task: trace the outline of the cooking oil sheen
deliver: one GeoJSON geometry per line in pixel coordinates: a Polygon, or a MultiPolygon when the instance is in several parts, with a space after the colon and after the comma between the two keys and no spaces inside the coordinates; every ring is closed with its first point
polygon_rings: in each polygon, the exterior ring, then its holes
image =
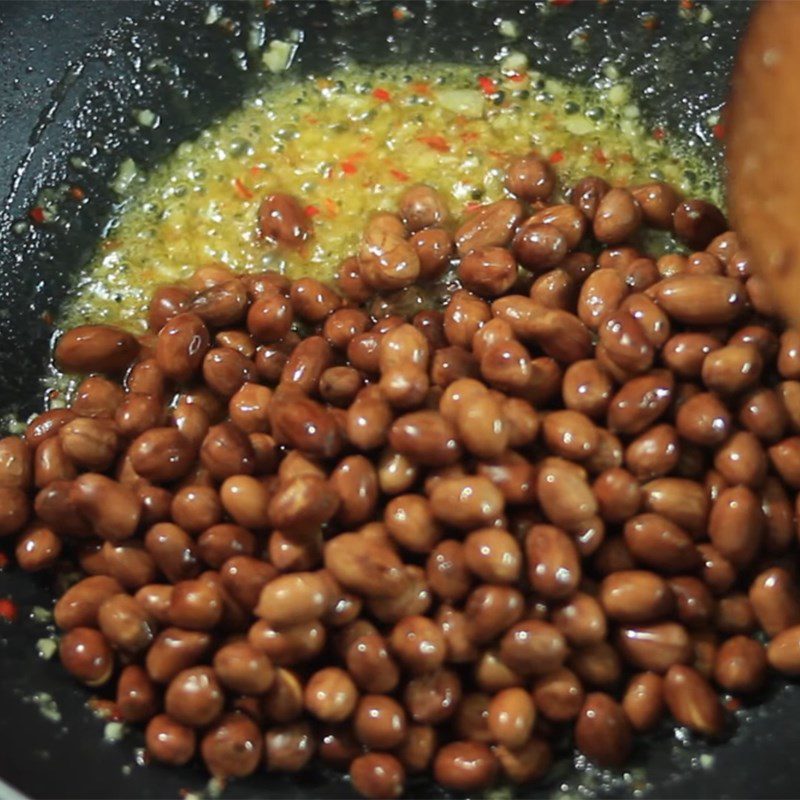
{"type": "Polygon", "coordinates": [[[546,77],[520,63],[486,68],[441,63],[366,69],[354,65],[325,76],[290,77],[288,72],[248,99],[239,110],[176,149],[175,153],[147,176],[140,173],[133,162],[124,162],[114,185],[122,195],[119,209],[78,285],[76,299],[67,312],[64,326],[98,320],[142,331],[148,299],[157,285],[183,281],[200,267],[217,264],[238,271],[278,270],[292,277],[308,275],[330,282],[343,258],[353,254],[366,219],[374,211],[394,209],[402,192],[415,183],[429,183],[446,198],[454,225],[475,206],[504,197],[503,170],[513,158],[532,151],[549,160],[558,175],[560,197],[577,178],[597,174],[617,186],[663,178],[689,193],[718,201],[719,187],[702,162],[661,131],[648,130],[625,80],[608,81],[607,86],[587,88],[546,77]],[[273,191],[295,195],[313,222],[313,237],[298,251],[273,246],[258,237],[256,219],[260,200],[273,191]]]}

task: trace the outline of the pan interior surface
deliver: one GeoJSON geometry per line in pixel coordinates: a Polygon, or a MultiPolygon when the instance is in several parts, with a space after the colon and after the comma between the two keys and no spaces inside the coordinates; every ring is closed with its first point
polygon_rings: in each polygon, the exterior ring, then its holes
{"type": "MultiPolygon", "coordinates": [[[[351,60],[363,65],[447,60],[483,65],[519,49],[540,71],[587,85],[603,77],[610,66],[631,78],[645,118],[706,160],[719,165],[719,142],[714,137],[735,42],[748,16],[746,3],[715,4],[683,15],[679,4],[613,2],[562,5],[548,3],[405,3],[408,13],[401,22],[389,3],[277,3],[265,11],[262,4],[115,3],[98,12],[92,2],[70,3],[69,20],[58,3],[4,5],[0,41],[6,54],[20,54],[0,65],[4,86],[21,80],[28,95],[37,99],[29,111],[18,99],[0,118],[8,153],[0,164],[0,184],[10,188],[0,213],[0,398],[3,412],[23,418],[40,406],[53,323],[79,272],[90,260],[120,198],[111,186],[126,159],[154,169],[180,142],[190,139],[238,106],[262,84],[263,56],[273,39],[298,44],[291,70],[325,74],[351,60]],[[156,127],[142,124],[142,110],[158,116],[156,127]],[[39,225],[31,209],[45,208],[50,218],[39,225]],[[69,65],[50,55],[60,49],[71,54],[69,65]],[[518,34],[504,34],[503,20],[513,20],[518,34]]],[[[127,733],[121,743],[102,740],[105,726],[86,709],[87,692],[76,688],[56,663],[37,655],[51,633],[42,610],[52,606],[47,583],[11,570],[0,572],[0,597],[12,596],[20,606],[20,622],[0,625],[4,680],[0,686],[0,776],[33,797],[172,796],[203,789],[204,777],[192,768],[142,767],[139,736],[127,733]]],[[[796,779],[782,757],[793,746],[791,721],[800,709],[800,695],[792,688],[778,689],[765,705],[744,712],[734,738],[712,749],[666,730],[640,748],[633,767],[621,775],[581,769],[566,761],[543,786],[518,790],[519,796],[778,796],[792,793],[796,779]]],[[[296,777],[261,776],[230,784],[225,797],[342,797],[355,796],[345,780],[319,769],[296,777]]],[[[429,783],[410,784],[410,796],[445,796],[429,783]]],[[[106,739],[117,738],[117,728],[105,728],[106,739]]]]}

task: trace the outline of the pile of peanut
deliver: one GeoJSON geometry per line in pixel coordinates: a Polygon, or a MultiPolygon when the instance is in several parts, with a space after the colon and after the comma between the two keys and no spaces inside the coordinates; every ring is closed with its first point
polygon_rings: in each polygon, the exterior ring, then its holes
{"type": "MultiPolygon", "coordinates": [[[[429,774],[446,789],[471,793],[503,780],[523,784],[545,777],[565,732],[599,766],[621,766],[630,756],[636,734],[651,730],[667,715],[705,737],[722,736],[730,719],[719,693],[746,696],[762,688],[771,671],[800,675],[800,609],[795,498],[800,476],[800,336],[779,326],[767,290],[717,208],[657,182],[629,190],[590,177],[576,184],[565,203],[550,202],[557,183],[548,163],[531,154],[507,169],[508,198],[481,207],[455,227],[439,194],[424,185],[408,189],[396,214],[381,213],[368,220],[359,252],[341,265],[337,291],[309,277],[291,281],[276,273],[238,276],[224,267],[203,267],[187,284],[157,289],[150,308],[150,333],[139,337],[105,325],[83,326],[64,333],[54,351],[59,368],[84,375],[69,408],[48,410],[31,421],[24,436],[0,440],[0,536],[15,536],[18,563],[25,570],[55,569],[75,560],[85,575],[55,603],[62,663],[79,681],[113,695],[120,719],[145,725],[149,757],[175,765],[200,755],[212,775],[226,779],[267,771],[299,771],[316,758],[349,771],[353,786],[367,798],[399,798],[410,774],[429,774]],[[410,289],[444,279],[452,269],[461,285],[442,307],[372,318],[364,308],[379,293],[386,308],[410,289]],[[642,226],[671,230],[692,252],[651,258],[635,246],[642,226]]],[[[277,247],[301,247],[314,231],[297,200],[273,194],[260,206],[259,232],[277,247]]]]}

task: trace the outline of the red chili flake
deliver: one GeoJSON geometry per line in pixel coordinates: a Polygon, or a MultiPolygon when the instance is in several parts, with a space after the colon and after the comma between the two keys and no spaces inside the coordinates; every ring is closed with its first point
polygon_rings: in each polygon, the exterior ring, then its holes
{"type": "Polygon", "coordinates": [[[319,121],[317,117],[313,115],[309,114],[310,115],[306,115],[305,120],[308,123],[312,125],[317,125],[319,121]]]}
{"type": "Polygon", "coordinates": [[[460,138],[465,142],[474,141],[480,139],[480,134],[474,131],[465,131],[460,134],[460,138]]]}
{"type": "Polygon", "coordinates": [[[45,222],[45,217],[44,210],[39,206],[34,206],[29,210],[28,214],[31,220],[36,224],[41,224],[45,222]]]}
{"type": "Polygon", "coordinates": [[[594,160],[601,164],[606,164],[608,159],[607,159],[606,155],[602,149],[598,147],[593,152],[594,160]]]}
{"type": "Polygon", "coordinates": [[[339,212],[339,208],[335,201],[330,198],[325,198],[326,212],[331,216],[336,216],[339,212]]]}
{"type": "Polygon", "coordinates": [[[248,200],[253,198],[254,196],[253,192],[238,178],[234,178],[233,183],[234,187],[237,193],[241,197],[248,200]]]}
{"type": "Polygon", "coordinates": [[[417,137],[419,141],[425,144],[431,148],[440,152],[450,152],[450,146],[445,138],[440,135],[432,135],[430,136],[423,136],[417,137]]]}
{"type": "Polygon", "coordinates": [[[0,552],[0,570],[1,570],[7,567],[9,563],[9,558],[7,554],[3,552],[0,552]]]}
{"type": "Polygon", "coordinates": [[[427,95],[431,92],[429,84],[424,82],[419,82],[411,84],[411,91],[416,94],[427,95]]]}
{"type": "Polygon", "coordinates": [[[350,161],[343,161],[340,165],[341,170],[346,174],[355,174],[358,170],[357,166],[350,161]]]}
{"type": "Polygon", "coordinates": [[[486,76],[479,76],[478,83],[483,92],[488,95],[492,95],[496,93],[498,89],[497,84],[494,80],[486,76]]]}
{"type": "Polygon", "coordinates": [[[680,7],[685,10],[690,10],[694,8],[694,4],[693,0],[680,0],[680,7]]]}
{"type": "Polygon", "coordinates": [[[563,150],[557,150],[550,155],[548,160],[551,164],[555,164],[561,162],[564,158],[563,150]]]}
{"type": "Polygon", "coordinates": [[[408,174],[398,169],[391,168],[389,171],[392,176],[397,180],[403,182],[407,181],[411,178],[408,174]]]}
{"type": "Polygon", "coordinates": [[[550,0],[550,4],[554,6],[567,6],[572,4],[575,0],[550,0]]]}
{"type": "Polygon", "coordinates": [[[742,706],[741,700],[734,697],[730,697],[723,702],[724,706],[731,712],[739,710],[742,706]]]}
{"type": "Polygon", "coordinates": [[[0,598],[0,618],[12,623],[15,622],[18,616],[18,606],[10,598],[0,598]]]}
{"type": "Polygon", "coordinates": [[[726,128],[725,124],[720,122],[712,126],[711,130],[714,137],[720,140],[724,139],[726,135],[726,128]]]}
{"type": "Polygon", "coordinates": [[[642,20],[642,26],[646,29],[652,31],[658,29],[660,25],[660,21],[656,15],[652,14],[647,14],[642,20]]]}
{"type": "Polygon", "coordinates": [[[465,213],[471,213],[482,206],[482,203],[475,201],[471,201],[465,204],[464,209],[465,213]]]}
{"type": "Polygon", "coordinates": [[[392,8],[392,18],[396,21],[400,22],[406,20],[412,15],[406,7],[401,5],[397,5],[392,8]]]}
{"type": "Polygon", "coordinates": [[[372,91],[372,96],[376,99],[382,102],[387,102],[391,100],[391,95],[386,89],[378,87],[372,91]]]}
{"type": "Polygon", "coordinates": [[[666,134],[663,128],[657,127],[653,129],[652,135],[655,140],[661,141],[665,138],[666,134]]]}
{"type": "Polygon", "coordinates": [[[262,169],[259,165],[255,165],[249,168],[250,175],[257,176],[261,173],[262,169]]]}
{"type": "Polygon", "coordinates": [[[527,73],[513,73],[508,76],[509,80],[513,82],[523,82],[527,77],[527,73]]]}
{"type": "Polygon", "coordinates": [[[307,205],[304,210],[306,215],[311,218],[312,218],[321,212],[318,207],[314,205],[307,205]]]}
{"type": "Polygon", "coordinates": [[[96,697],[92,697],[87,701],[87,705],[92,712],[98,717],[104,720],[121,721],[122,719],[118,706],[114,701],[107,699],[96,697]]]}
{"type": "Polygon", "coordinates": [[[69,195],[75,200],[79,201],[83,200],[86,196],[85,191],[81,187],[77,186],[72,186],[69,190],[69,195]]]}

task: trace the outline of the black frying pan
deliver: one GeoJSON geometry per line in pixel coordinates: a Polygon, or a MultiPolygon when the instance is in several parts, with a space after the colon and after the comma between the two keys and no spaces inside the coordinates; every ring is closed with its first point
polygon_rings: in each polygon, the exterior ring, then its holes
{"type": "MultiPolygon", "coordinates": [[[[678,2],[581,2],[551,8],[546,2],[406,3],[415,16],[399,27],[391,18],[391,3],[278,3],[265,14],[263,3],[216,3],[231,25],[206,24],[208,4],[124,2],[0,2],[0,186],[5,199],[0,207],[0,413],[12,412],[23,417],[40,408],[40,378],[45,372],[52,329],[45,312],[56,314],[77,272],[86,263],[114,204],[106,183],[126,156],[147,167],[237,104],[258,80],[259,55],[247,48],[252,25],[266,24],[267,38],[282,38],[294,27],[306,33],[294,70],[327,71],[346,56],[370,63],[444,59],[485,63],[506,43],[493,24],[499,16],[517,19],[524,37],[513,46],[527,50],[533,64],[553,74],[588,82],[610,56],[635,78],[644,109],[652,123],[676,131],[711,158],[720,157],[706,120],[724,101],[732,59],[750,7],[746,2],[710,3],[712,22],[681,18],[678,2]],[[89,201],[66,203],[55,222],[41,227],[24,224],[41,189],[75,183],[85,190],[89,201]],[[134,126],[130,111],[144,107],[159,113],[162,123],[155,131],[134,126]],[[577,53],[569,36],[580,29],[589,34],[587,50],[577,53]],[[657,14],[657,29],[644,28],[644,15],[657,14]],[[87,168],[76,168],[75,155],[86,160],[87,168]],[[169,69],[151,68],[156,58],[169,69]]],[[[199,768],[171,769],[137,766],[133,755],[142,738],[133,732],[117,745],[102,741],[103,725],[84,707],[88,694],[63,674],[57,662],[38,658],[35,643],[48,629],[29,618],[33,607],[53,604],[48,583],[10,569],[0,572],[0,598],[12,596],[20,605],[20,622],[0,625],[0,777],[31,797],[176,797],[181,789],[199,790],[206,780],[199,768]],[[38,691],[54,697],[61,721],[49,720],[29,698],[38,691]]],[[[547,796],[580,788],[600,796],[632,796],[638,791],[661,797],[787,797],[800,793],[800,760],[795,757],[799,743],[800,690],[781,686],[761,705],[739,712],[737,730],[729,741],[712,747],[684,741],[667,730],[638,746],[633,774],[611,776],[575,772],[568,757],[544,786],[518,790],[518,796],[547,796]]],[[[296,777],[256,776],[228,787],[227,797],[353,797],[346,781],[320,768],[296,777]]],[[[433,784],[410,784],[409,796],[445,796],[433,784]]]]}

